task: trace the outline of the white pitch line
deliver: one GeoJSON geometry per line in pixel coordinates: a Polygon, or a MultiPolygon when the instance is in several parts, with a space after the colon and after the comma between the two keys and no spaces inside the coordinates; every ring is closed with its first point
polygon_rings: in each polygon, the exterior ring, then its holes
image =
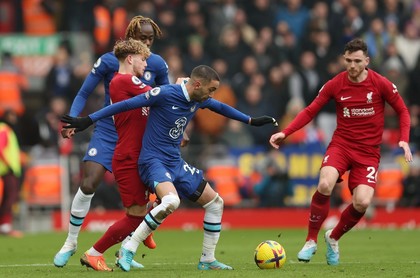
{"type": "MultiPolygon", "coordinates": [[[[0,268],[19,267],[56,267],[52,264],[21,264],[1,265],[0,263],[0,268]]],[[[367,263],[365,262],[340,262],[340,265],[353,265],[367,263]]],[[[289,260],[285,263],[290,264],[300,264],[305,265],[306,263],[293,260],[289,260]]],[[[174,263],[151,263],[150,265],[156,266],[163,265],[174,265],[174,263]]],[[[420,261],[407,261],[407,264],[420,264],[420,261]]],[[[176,263],[176,265],[195,265],[195,263],[176,263]]],[[[311,262],[307,264],[326,264],[326,262],[311,262]]],[[[68,264],[64,267],[73,266],[82,266],[79,264],[68,264]]]]}

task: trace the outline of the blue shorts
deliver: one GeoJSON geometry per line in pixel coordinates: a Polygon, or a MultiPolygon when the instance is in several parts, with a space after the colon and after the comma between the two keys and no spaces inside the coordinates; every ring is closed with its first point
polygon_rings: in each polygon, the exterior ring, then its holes
{"type": "Polygon", "coordinates": [[[102,165],[104,167],[110,172],[112,172],[112,159],[118,136],[113,134],[109,132],[100,131],[102,130],[95,128],[90,141],[88,148],[84,157],[82,161],[92,161],[102,165]]]}
{"type": "Polygon", "coordinates": [[[155,193],[155,188],[158,183],[168,181],[173,183],[180,197],[184,199],[194,199],[194,195],[202,193],[197,191],[203,181],[203,171],[188,164],[182,159],[177,162],[178,163],[165,164],[161,161],[157,159],[153,159],[139,165],[140,177],[153,193],[155,193]]]}

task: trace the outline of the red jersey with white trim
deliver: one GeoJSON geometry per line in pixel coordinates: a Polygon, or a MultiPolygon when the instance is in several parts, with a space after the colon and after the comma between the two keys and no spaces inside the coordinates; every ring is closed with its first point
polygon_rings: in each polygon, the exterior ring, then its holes
{"type": "MultiPolygon", "coordinates": [[[[118,136],[118,140],[115,149],[115,153],[122,154],[130,154],[137,160],[141,149],[143,136],[147,121],[149,107],[143,107],[137,109],[131,110],[114,115],[113,117],[118,136]]],[[[116,73],[110,83],[110,98],[112,103],[116,103],[133,97],[134,96],[144,93],[153,88],[145,84],[138,78],[130,74],[124,74],[116,73]]]]}
{"type": "Polygon", "coordinates": [[[384,126],[384,118],[385,100],[395,110],[399,118],[400,128],[400,141],[408,142],[409,138],[410,124],[410,118],[408,110],[395,85],[387,79],[369,68],[367,77],[364,81],[357,83],[351,82],[348,78],[348,73],[345,71],[328,81],[320,90],[317,96],[312,103],[301,112],[298,115],[282,132],[287,136],[301,128],[311,121],[321,109],[325,105],[332,99],[336,102],[337,123],[337,127],[334,133],[331,143],[343,144],[343,146],[353,145],[360,146],[379,146],[382,141],[382,137],[384,126]]]}

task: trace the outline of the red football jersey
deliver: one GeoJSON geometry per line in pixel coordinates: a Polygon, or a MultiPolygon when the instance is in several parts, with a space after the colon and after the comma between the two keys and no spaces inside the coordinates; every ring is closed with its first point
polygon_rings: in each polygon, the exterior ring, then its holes
{"type": "MultiPolygon", "coordinates": [[[[115,153],[126,154],[138,155],[141,149],[143,136],[147,121],[148,113],[148,107],[143,107],[137,109],[131,110],[114,115],[113,118],[118,135],[118,139],[115,151],[115,153]]],[[[111,103],[116,103],[133,97],[134,96],[144,93],[153,88],[145,84],[138,78],[130,74],[122,74],[116,73],[111,82],[110,83],[110,93],[111,103]]]]}
{"type": "Polygon", "coordinates": [[[399,94],[396,86],[384,77],[372,70],[368,70],[368,74],[366,79],[359,83],[350,82],[346,71],[339,74],[335,77],[327,82],[320,90],[317,96],[312,103],[301,112],[283,131],[286,136],[301,128],[312,120],[324,105],[332,99],[336,102],[337,123],[337,127],[332,138],[332,142],[346,146],[350,145],[373,146],[379,146],[382,141],[382,137],[384,126],[384,117],[385,101],[389,103],[396,112],[399,118],[400,128],[400,140],[408,142],[409,138],[410,124],[410,118],[408,110],[403,100],[399,94]]]}

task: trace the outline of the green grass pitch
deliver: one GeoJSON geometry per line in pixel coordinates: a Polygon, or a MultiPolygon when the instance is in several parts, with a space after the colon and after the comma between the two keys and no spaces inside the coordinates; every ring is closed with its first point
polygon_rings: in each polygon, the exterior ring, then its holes
{"type": "Polygon", "coordinates": [[[66,233],[47,233],[27,235],[22,239],[14,239],[0,236],[0,277],[76,277],[80,278],[87,277],[238,277],[335,277],[420,277],[420,230],[354,230],[344,236],[340,242],[340,266],[328,266],[325,261],[325,244],[323,240],[323,234],[320,234],[317,253],[310,263],[298,263],[295,255],[303,245],[306,233],[304,230],[278,229],[271,230],[226,230],[222,232],[216,252],[217,259],[234,267],[234,271],[200,271],[196,269],[201,250],[202,231],[194,231],[162,230],[155,232],[154,236],[158,246],[156,250],[148,250],[142,244],[139,248],[135,259],[144,264],[146,269],[138,270],[133,270],[127,273],[115,267],[113,254],[120,246],[115,246],[108,250],[105,256],[108,265],[114,268],[114,272],[110,273],[96,272],[80,265],[79,258],[102,234],[84,232],[80,233],[78,251],[64,268],[57,268],[53,266],[52,261],[55,253],[61,246],[65,238],[66,233]],[[266,270],[260,270],[253,261],[253,253],[256,246],[263,240],[274,239],[284,246],[287,256],[287,261],[282,269],[266,270]]]}

